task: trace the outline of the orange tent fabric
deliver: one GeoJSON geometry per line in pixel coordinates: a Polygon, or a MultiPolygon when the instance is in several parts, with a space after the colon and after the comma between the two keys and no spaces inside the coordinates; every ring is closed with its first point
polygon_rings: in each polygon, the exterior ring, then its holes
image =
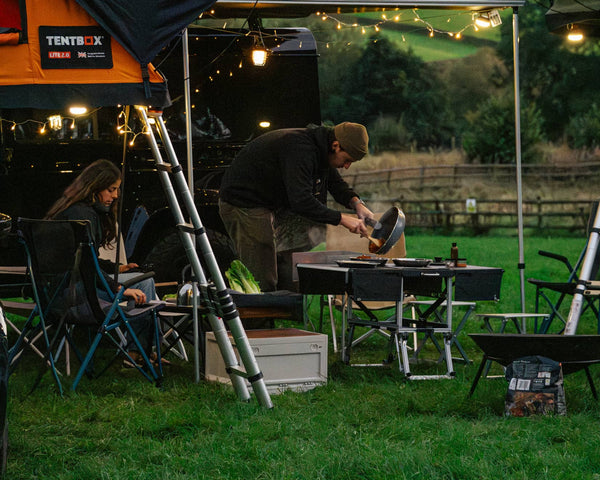
{"type": "Polygon", "coordinates": [[[150,65],[148,78],[151,96],[147,99],[140,64],[116,41],[110,37],[86,11],[73,0],[27,0],[26,5],[26,22],[27,42],[14,45],[0,44],[0,108],[62,108],[79,102],[91,107],[122,104],[165,106],[169,104],[165,79],[150,65]],[[90,52],[89,48],[94,45],[102,50],[90,52]]]}

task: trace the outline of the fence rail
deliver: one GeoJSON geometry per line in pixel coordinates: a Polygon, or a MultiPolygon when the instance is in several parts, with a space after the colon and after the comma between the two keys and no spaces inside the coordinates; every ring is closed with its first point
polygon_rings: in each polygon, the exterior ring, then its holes
{"type": "MultiPolygon", "coordinates": [[[[516,230],[518,222],[517,200],[475,199],[475,207],[467,211],[467,199],[451,199],[451,194],[444,195],[447,199],[422,198],[429,191],[434,191],[443,196],[444,189],[458,186],[465,182],[482,181],[513,188],[516,182],[516,165],[470,165],[461,164],[457,165],[438,165],[357,171],[343,171],[344,179],[359,191],[365,200],[375,203],[378,211],[393,205],[400,207],[407,217],[407,225],[412,227],[442,229],[471,228],[476,234],[499,228],[516,230]],[[423,193],[418,200],[409,200],[402,196],[382,198],[383,192],[402,191],[407,188],[419,188],[423,193]]],[[[585,234],[592,200],[537,200],[523,200],[523,218],[524,228],[537,230],[558,229],[585,234]]],[[[574,164],[554,165],[522,164],[522,183],[554,185],[559,189],[569,183],[571,187],[583,182],[588,185],[600,182],[600,162],[584,161],[574,164]]]]}
{"type": "MultiPolygon", "coordinates": [[[[436,199],[408,200],[401,198],[378,198],[376,203],[380,206],[398,206],[405,213],[407,226],[414,228],[427,228],[451,230],[458,228],[470,228],[476,233],[483,233],[493,229],[516,229],[518,224],[518,211],[517,202],[513,200],[468,200],[442,200],[436,199]]],[[[540,199],[533,201],[523,201],[523,220],[524,228],[539,230],[557,229],[584,234],[587,230],[589,216],[593,203],[589,201],[546,201],[540,199]]]]}
{"type": "MultiPolygon", "coordinates": [[[[352,171],[344,171],[344,178],[350,185],[355,186],[385,183],[388,187],[396,184],[425,187],[444,185],[456,185],[465,179],[474,180],[482,179],[503,182],[514,182],[516,178],[516,165],[512,164],[508,165],[490,164],[492,165],[458,164],[456,165],[435,165],[411,167],[399,167],[387,169],[352,171]]],[[[600,162],[586,161],[575,164],[554,165],[524,164],[521,169],[523,181],[542,182],[563,181],[567,180],[576,181],[590,181],[590,177],[600,176],[600,162]]]]}

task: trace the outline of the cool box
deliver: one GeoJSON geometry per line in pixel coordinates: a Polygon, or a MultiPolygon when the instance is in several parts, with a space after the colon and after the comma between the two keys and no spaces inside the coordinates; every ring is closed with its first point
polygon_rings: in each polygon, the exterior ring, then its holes
{"type": "MultiPolygon", "coordinates": [[[[293,328],[281,328],[281,329],[247,330],[246,334],[257,362],[264,376],[265,384],[270,394],[277,394],[287,390],[300,392],[309,390],[327,383],[327,335],[293,328]]],[[[224,362],[213,332],[206,332],[206,358],[205,375],[207,380],[231,384],[229,376],[226,372],[224,362]]],[[[232,338],[234,349],[239,360],[237,349],[232,338]]]]}

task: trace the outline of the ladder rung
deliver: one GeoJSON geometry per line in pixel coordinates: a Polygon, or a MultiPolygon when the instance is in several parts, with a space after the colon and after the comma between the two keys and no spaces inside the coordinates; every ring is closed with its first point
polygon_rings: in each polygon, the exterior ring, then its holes
{"type": "Polygon", "coordinates": [[[193,224],[189,223],[184,223],[182,224],[177,224],[177,228],[183,232],[192,234],[197,233],[195,228],[193,224]]]}
{"type": "Polygon", "coordinates": [[[244,378],[248,378],[249,374],[245,371],[235,367],[230,367],[226,370],[229,374],[233,374],[244,378]]]}
{"type": "Polygon", "coordinates": [[[158,171],[164,171],[170,173],[172,172],[172,165],[168,163],[162,162],[160,163],[156,162],[155,165],[158,171]]]}

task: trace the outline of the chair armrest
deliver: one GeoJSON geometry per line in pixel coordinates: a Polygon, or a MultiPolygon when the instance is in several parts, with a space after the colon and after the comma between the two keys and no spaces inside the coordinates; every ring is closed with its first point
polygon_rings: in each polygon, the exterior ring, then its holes
{"type": "Polygon", "coordinates": [[[141,275],[133,277],[126,281],[122,283],[124,289],[126,289],[135,284],[144,280],[154,277],[155,273],[152,271],[141,274],[141,275]]]}
{"type": "Polygon", "coordinates": [[[539,255],[554,259],[559,261],[563,263],[568,269],[570,273],[573,272],[573,268],[569,261],[565,256],[546,251],[540,250],[538,252],[539,255]]]}

